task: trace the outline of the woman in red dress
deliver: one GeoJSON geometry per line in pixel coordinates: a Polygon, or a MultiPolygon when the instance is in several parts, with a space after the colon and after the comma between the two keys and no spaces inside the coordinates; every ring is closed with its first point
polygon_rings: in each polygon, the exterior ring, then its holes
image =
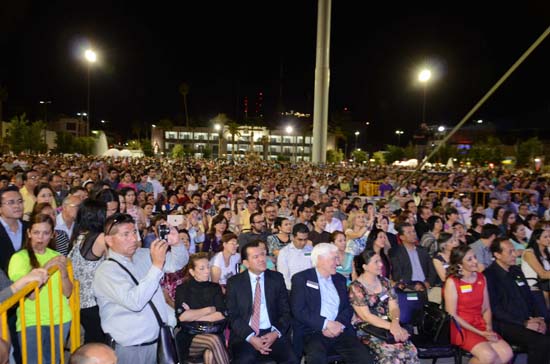
{"type": "Polygon", "coordinates": [[[492,319],[488,293],[485,278],[482,273],[477,272],[478,264],[473,251],[467,246],[458,246],[452,250],[450,258],[450,265],[448,269],[448,277],[445,284],[445,309],[458,323],[459,328],[451,323],[451,343],[473,354],[470,364],[502,364],[507,363],[511,360],[513,353],[509,345],[492,330],[492,319]]]}

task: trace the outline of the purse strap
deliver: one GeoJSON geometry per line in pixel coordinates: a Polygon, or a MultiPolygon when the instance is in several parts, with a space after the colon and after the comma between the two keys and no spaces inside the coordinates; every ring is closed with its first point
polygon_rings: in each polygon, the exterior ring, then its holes
{"type": "MultiPolygon", "coordinates": [[[[159,327],[163,327],[164,323],[156,307],[153,303],[151,298],[148,303],[153,311],[157,320],[159,327]]],[[[119,265],[131,278],[136,285],[139,285],[139,282],[137,280],[128,269],[119,262],[116,260],[112,258],[108,258],[109,261],[112,261],[119,265]]]]}

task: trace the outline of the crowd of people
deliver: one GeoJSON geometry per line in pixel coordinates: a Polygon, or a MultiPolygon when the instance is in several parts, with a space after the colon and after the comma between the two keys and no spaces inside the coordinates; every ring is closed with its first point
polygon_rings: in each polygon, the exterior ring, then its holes
{"type": "MultiPolygon", "coordinates": [[[[71,321],[68,298],[73,290],[67,267],[69,263],[80,286],[80,317],[86,343],[106,343],[114,349],[119,363],[155,363],[159,325],[165,323],[176,328],[176,344],[182,361],[212,363],[252,363],[265,358],[281,363],[299,363],[303,355],[308,363],[325,363],[332,354],[339,354],[346,363],[420,363],[408,329],[402,326],[394,284],[414,282],[414,289],[427,293],[430,300],[442,305],[458,324],[451,326],[451,342],[472,354],[472,363],[507,363],[512,358],[511,344],[527,348],[529,363],[550,363],[550,338],[548,330],[550,299],[550,186],[544,177],[521,171],[477,169],[409,176],[410,172],[382,167],[321,166],[239,161],[174,160],[157,158],[113,159],[78,156],[5,156],[0,162],[0,299],[4,299],[34,280],[44,287],[40,291],[43,363],[50,363],[50,322],[55,322],[55,336],[68,333],[71,321]],[[378,196],[360,196],[360,180],[382,181],[378,196]],[[362,329],[367,324],[389,331],[395,340],[389,343],[362,329]],[[49,315],[47,285],[64,294],[53,298],[54,318],[49,315]],[[46,271],[55,265],[58,269],[51,278],[46,271]]],[[[9,314],[13,360],[20,362],[21,316],[25,317],[28,362],[37,362],[36,312],[32,303],[9,314]]]]}

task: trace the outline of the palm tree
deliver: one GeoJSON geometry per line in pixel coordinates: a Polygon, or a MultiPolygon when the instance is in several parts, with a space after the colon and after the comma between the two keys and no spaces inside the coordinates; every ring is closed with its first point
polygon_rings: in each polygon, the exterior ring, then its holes
{"type": "Polygon", "coordinates": [[[269,142],[270,142],[269,137],[268,135],[263,135],[260,139],[260,141],[263,146],[263,158],[264,160],[268,160],[268,156],[269,142]]]}
{"type": "Polygon", "coordinates": [[[190,86],[188,83],[184,82],[180,84],[179,89],[180,94],[183,96],[184,106],[185,117],[186,123],[186,127],[189,128],[189,120],[187,102],[187,94],[188,96],[190,90],[190,86]]]}
{"type": "Polygon", "coordinates": [[[240,134],[239,129],[240,125],[233,121],[231,121],[226,124],[228,129],[228,131],[231,135],[232,141],[232,159],[235,160],[235,137],[240,137],[240,134]]]}

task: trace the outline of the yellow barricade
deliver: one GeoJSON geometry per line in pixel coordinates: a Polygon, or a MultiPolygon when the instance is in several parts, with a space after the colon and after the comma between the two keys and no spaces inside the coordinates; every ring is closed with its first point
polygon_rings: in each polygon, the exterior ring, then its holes
{"type": "Polygon", "coordinates": [[[379,194],[379,187],[382,183],[382,181],[360,181],[359,186],[359,195],[365,195],[369,197],[376,196],[380,195],[379,194]]]}
{"type": "MultiPolygon", "coordinates": [[[[7,317],[7,311],[19,303],[20,313],[25,313],[25,304],[32,304],[32,301],[28,301],[26,297],[34,292],[35,297],[37,346],[38,354],[38,364],[42,364],[42,336],[40,320],[40,288],[37,282],[33,282],[28,284],[18,292],[0,304],[1,338],[9,342],[9,333],[7,317]]],[[[69,262],[68,267],[69,277],[73,285],[71,296],[69,298],[69,308],[71,312],[70,341],[70,353],[74,352],[80,345],[80,310],[79,281],[74,280],[72,266],[69,262]]],[[[28,364],[27,354],[26,319],[25,314],[21,314],[21,340],[20,344],[23,364],[28,364]]],[[[48,289],[49,313],[50,317],[54,316],[53,298],[54,294],[58,294],[60,298],[60,303],[63,299],[63,294],[61,281],[62,277],[58,275],[60,281],[59,288],[59,292],[53,292],[52,285],[47,285],[42,289],[48,289]]],[[[63,305],[59,305],[59,315],[60,319],[59,326],[59,342],[60,352],[64,354],[65,334],[63,331],[63,305]]],[[[51,362],[55,364],[57,353],[55,349],[56,345],[56,338],[54,337],[55,323],[50,319],[51,355],[51,362]]],[[[59,270],[56,266],[49,269],[48,272],[50,277],[59,270]]],[[[64,356],[61,354],[60,363],[64,364],[64,356]]]]}

